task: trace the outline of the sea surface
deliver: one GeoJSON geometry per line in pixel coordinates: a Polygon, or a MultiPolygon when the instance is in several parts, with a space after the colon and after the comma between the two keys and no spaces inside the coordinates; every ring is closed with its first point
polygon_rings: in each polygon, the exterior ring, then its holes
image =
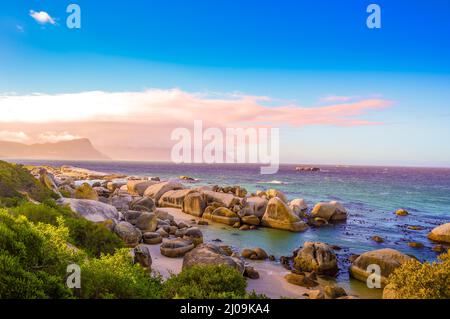
{"type": "Polygon", "coordinates": [[[140,176],[158,176],[163,179],[174,179],[183,174],[197,179],[196,183],[184,183],[193,187],[197,185],[239,185],[244,187],[250,192],[275,188],[284,192],[289,199],[304,198],[307,202],[310,209],[319,201],[339,200],[349,212],[347,222],[321,228],[311,228],[305,232],[297,233],[268,229],[244,232],[227,227],[215,227],[205,228],[205,236],[207,240],[219,238],[226,244],[242,248],[259,246],[275,256],[289,255],[306,241],[319,241],[343,247],[338,253],[342,270],[338,278],[338,282],[343,282],[354,291],[359,291],[362,295],[369,296],[362,284],[348,279],[348,272],[344,270],[348,264],[347,257],[352,254],[359,254],[369,250],[384,248],[392,248],[415,256],[422,261],[436,260],[437,254],[431,250],[435,244],[427,239],[428,232],[438,225],[450,222],[450,169],[446,168],[359,167],[355,166],[318,166],[321,170],[317,172],[297,172],[294,165],[282,165],[278,173],[273,175],[261,175],[257,165],[225,164],[220,165],[135,162],[45,161],[25,160],[16,162],[27,164],[71,165],[104,172],[140,176]],[[401,208],[406,209],[411,214],[405,217],[395,216],[395,211],[401,208]],[[408,247],[408,242],[421,242],[425,247],[420,249],[408,247]],[[370,239],[375,234],[385,239],[384,243],[378,244],[370,239]],[[425,229],[417,231],[406,229],[408,225],[420,226],[425,229]]]}

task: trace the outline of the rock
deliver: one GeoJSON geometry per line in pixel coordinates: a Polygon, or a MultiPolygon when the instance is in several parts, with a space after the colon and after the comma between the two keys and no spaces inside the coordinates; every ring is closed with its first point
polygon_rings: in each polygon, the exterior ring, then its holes
{"type": "Polygon", "coordinates": [[[169,237],[169,233],[164,230],[165,229],[159,228],[158,228],[156,232],[160,234],[162,238],[167,238],[169,237]]]}
{"type": "Polygon", "coordinates": [[[391,273],[397,268],[413,258],[396,250],[385,248],[387,249],[382,249],[366,252],[362,254],[354,260],[349,270],[351,276],[356,279],[365,282],[370,274],[367,270],[367,266],[374,264],[379,266],[381,270],[381,283],[384,287],[388,282],[388,278],[391,273]]]}
{"type": "Polygon", "coordinates": [[[228,265],[238,270],[242,274],[244,271],[244,263],[240,259],[233,257],[228,256],[221,248],[215,245],[211,244],[201,244],[185,255],[183,261],[183,270],[191,267],[195,265],[228,265]]]}
{"type": "Polygon", "coordinates": [[[170,190],[164,193],[160,198],[158,202],[158,203],[160,207],[164,207],[183,208],[184,200],[187,194],[194,192],[190,189],[180,189],[178,190],[170,190]]]}
{"type": "Polygon", "coordinates": [[[181,228],[179,229],[184,228],[188,228],[189,227],[186,223],[182,222],[178,223],[178,228],[181,228]]]}
{"type": "Polygon", "coordinates": [[[195,244],[193,245],[197,246],[203,243],[203,235],[199,228],[195,227],[192,227],[185,230],[183,238],[185,239],[190,240],[195,244]]]}
{"type": "Polygon", "coordinates": [[[225,252],[226,255],[230,256],[234,253],[230,246],[224,245],[220,245],[222,246],[218,246],[225,252]]]}
{"type": "Polygon", "coordinates": [[[239,227],[239,230],[244,231],[250,230],[250,229],[249,225],[243,225],[239,227]]]}
{"type": "Polygon", "coordinates": [[[428,238],[431,240],[438,242],[445,243],[450,243],[450,223],[446,223],[435,228],[428,234],[428,238]]]}
{"type": "Polygon", "coordinates": [[[405,216],[409,215],[408,211],[407,211],[404,209],[400,209],[396,211],[396,215],[399,216],[405,216]]]}
{"type": "Polygon", "coordinates": [[[408,227],[407,225],[407,229],[409,230],[413,230],[417,231],[424,230],[424,227],[420,226],[409,225],[408,227]]]}
{"type": "Polygon", "coordinates": [[[160,247],[161,254],[167,257],[174,258],[182,257],[188,252],[194,248],[194,245],[192,241],[183,239],[177,238],[178,239],[168,240],[162,243],[160,247]]]}
{"type": "Polygon", "coordinates": [[[143,197],[132,200],[132,201],[129,205],[129,206],[131,210],[147,212],[152,212],[154,211],[156,207],[154,202],[151,198],[147,197],[143,197]]]}
{"type": "Polygon", "coordinates": [[[206,197],[207,202],[216,202],[225,207],[230,208],[237,204],[241,203],[241,199],[240,198],[233,195],[234,194],[230,194],[219,192],[217,192],[206,190],[202,192],[206,197]]]}
{"type": "Polygon", "coordinates": [[[258,217],[253,215],[254,216],[245,216],[241,217],[242,223],[249,225],[254,225],[256,226],[260,224],[260,219],[258,217]]]}
{"type": "Polygon", "coordinates": [[[201,217],[206,207],[206,200],[204,195],[198,192],[191,192],[185,196],[182,209],[183,209],[183,212],[194,216],[201,217]]]}
{"type": "Polygon", "coordinates": [[[134,211],[130,210],[128,211],[123,213],[123,214],[125,221],[126,221],[132,224],[132,225],[136,225],[137,221],[137,220],[142,213],[143,212],[138,211],[134,211]]]}
{"type": "Polygon", "coordinates": [[[189,176],[186,176],[182,175],[184,176],[179,176],[179,179],[185,181],[196,181],[195,179],[189,176]]]}
{"type": "Polygon", "coordinates": [[[136,263],[140,264],[143,268],[147,268],[150,269],[152,264],[152,259],[150,251],[145,245],[140,244],[134,248],[133,251],[133,263],[136,264],[136,263]]]}
{"type": "Polygon", "coordinates": [[[117,189],[121,189],[119,188],[123,186],[127,184],[126,183],[121,181],[122,182],[115,181],[111,181],[106,183],[106,187],[110,192],[114,192],[117,189]]]}
{"type": "Polygon", "coordinates": [[[248,259],[259,260],[264,260],[268,258],[268,254],[261,248],[256,248],[252,249],[243,249],[241,253],[241,256],[248,259]]]}
{"type": "Polygon", "coordinates": [[[243,208],[240,213],[240,216],[255,216],[259,218],[261,218],[264,214],[266,210],[268,204],[268,200],[260,197],[254,196],[256,197],[251,197],[247,198],[246,203],[246,204],[243,208]]]}
{"type": "Polygon", "coordinates": [[[106,227],[106,228],[112,232],[113,232],[115,227],[117,223],[117,221],[112,219],[108,219],[99,223],[103,225],[106,227]]]}
{"type": "Polygon", "coordinates": [[[99,186],[101,187],[93,187],[93,189],[97,194],[100,197],[109,197],[109,196],[111,192],[106,188],[99,186]]]}
{"type": "Polygon", "coordinates": [[[323,218],[319,217],[312,218],[311,225],[315,227],[320,227],[327,226],[329,224],[328,221],[323,218]]]}
{"type": "Polygon", "coordinates": [[[441,253],[445,251],[445,249],[443,245],[435,245],[432,249],[434,252],[441,253]]]}
{"type": "Polygon", "coordinates": [[[119,211],[124,212],[128,211],[130,207],[130,203],[133,201],[133,197],[131,195],[122,193],[115,193],[110,197],[109,202],[112,206],[116,207],[119,211]]]}
{"type": "Polygon", "coordinates": [[[135,226],[144,232],[153,232],[156,230],[158,221],[157,220],[157,216],[153,213],[142,212],[138,218],[137,218],[135,226]]]}
{"type": "Polygon", "coordinates": [[[306,275],[298,274],[291,273],[286,275],[285,276],[286,281],[290,283],[295,285],[304,287],[309,288],[318,286],[317,282],[305,276],[306,275]]]}
{"type": "Polygon", "coordinates": [[[316,242],[305,242],[302,248],[298,250],[297,254],[294,259],[294,268],[300,271],[307,272],[315,272],[321,275],[335,276],[338,272],[337,258],[334,252],[330,246],[324,243],[316,242]]]}
{"type": "Polygon", "coordinates": [[[246,266],[244,270],[244,274],[243,275],[251,279],[259,279],[260,277],[259,273],[253,268],[255,267],[246,266]]]}
{"type": "Polygon", "coordinates": [[[150,186],[145,190],[144,195],[145,197],[149,197],[153,199],[156,202],[158,202],[162,195],[167,192],[173,190],[177,190],[184,189],[183,185],[179,183],[169,181],[167,182],[161,182],[150,186]]]}
{"type": "MultiPolygon", "coordinates": [[[[168,212],[161,209],[156,209],[154,212],[157,217],[162,220],[165,220],[174,221],[174,216],[172,215],[168,212]]],[[[187,228],[187,225],[186,226],[187,228]]]]}
{"type": "Polygon", "coordinates": [[[40,169],[39,172],[39,178],[40,182],[44,185],[49,189],[56,193],[59,197],[63,197],[62,196],[60,192],[55,178],[53,174],[49,173],[48,173],[46,169],[40,169]]]}
{"type": "Polygon", "coordinates": [[[71,209],[86,219],[95,222],[101,222],[109,219],[118,220],[119,218],[119,214],[116,208],[110,205],[99,202],[98,201],[82,199],[76,199],[62,198],[57,201],[58,204],[63,205],[69,205],[71,209]]]}
{"type": "Polygon", "coordinates": [[[276,259],[274,255],[269,255],[269,260],[271,261],[275,261],[276,259]]]}
{"type": "Polygon", "coordinates": [[[146,244],[153,245],[162,243],[162,237],[160,233],[156,232],[145,232],[143,235],[143,242],[146,244]]]}
{"type": "Polygon", "coordinates": [[[329,222],[343,221],[347,219],[347,212],[344,207],[340,203],[335,201],[328,202],[330,203],[321,202],[315,205],[311,213],[312,218],[318,217],[322,218],[329,222]]]}
{"type": "Polygon", "coordinates": [[[175,232],[175,236],[178,237],[182,238],[185,234],[188,229],[189,228],[182,228],[184,229],[179,229],[175,232]]]}
{"type": "Polygon", "coordinates": [[[203,215],[203,218],[209,219],[215,222],[225,224],[231,226],[235,224],[240,222],[240,219],[238,215],[229,209],[225,207],[219,207],[214,210],[211,214],[206,213],[206,211],[203,215]]]}
{"type": "Polygon", "coordinates": [[[378,236],[373,236],[371,239],[376,242],[379,243],[383,243],[384,241],[384,239],[382,237],[378,236]]]}
{"type": "Polygon", "coordinates": [[[88,183],[83,183],[81,186],[77,187],[75,191],[74,196],[77,199],[85,199],[97,201],[99,200],[97,193],[88,183]]]}
{"type": "Polygon", "coordinates": [[[129,223],[124,221],[122,221],[117,224],[114,229],[115,233],[124,241],[127,246],[133,247],[139,244],[141,240],[142,236],[142,234],[140,230],[129,223]]]}
{"type": "Polygon", "coordinates": [[[419,249],[424,247],[424,245],[422,243],[418,242],[410,242],[409,241],[408,246],[412,248],[416,248],[419,249]]]}
{"type": "Polygon", "coordinates": [[[232,227],[235,228],[240,228],[241,226],[240,222],[237,222],[233,224],[232,227]]]}
{"type": "Polygon", "coordinates": [[[143,196],[147,188],[158,183],[159,182],[154,181],[144,180],[128,180],[126,186],[127,184],[127,189],[128,193],[132,195],[143,196]]]}
{"type": "Polygon", "coordinates": [[[63,197],[69,198],[74,197],[75,191],[76,190],[69,185],[63,185],[58,188],[58,193],[63,197]]]}
{"type": "Polygon", "coordinates": [[[206,221],[202,220],[201,220],[200,221],[199,220],[197,224],[200,225],[202,225],[205,226],[210,224],[206,221]]]}
{"type": "Polygon", "coordinates": [[[327,285],[324,289],[325,297],[328,299],[336,299],[342,297],[347,296],[347,294],[345,290],[342,287],[338,286],[327,285]]]}
{"type": "Polygon", "coordinates": [[[236,186],[235,189],[234,193],[237,197],[244,198],[247,194],[247,190],[245,188],[238,186],[236,186]]]}
{"type": "Polygon", "coordinates": [[[266,193],[269,199],[275,198],[276,197],[283,201],[286,205],[288,202],[286,195],[282,192],[278,190],[274,189],[270,189],[266,191],[266,193]]]}
{"type": "Polygon", "coordinates": [[[317,289],[318,290],[310,290],[306,293],[303,295],[305,295],[310,299],[325,299],[325,297],[321,290],[317,289]]]}
{"type": "Polygon", "coordinates": [[[307,209],[308,207],[305,200],[303,199],[294,199],[289,203],[289,207],[297,216],[301,217],[307,209]]]}
{"type": "Polygon", "coordinates": [[[287,230],[297,232],[306,230],[308,227],[308,225],[292,212],[282,200],[277,197],[273,197],[269,202],[265,213],[262,218],[261,222],[263,226],[270,227],[278,229],[287,230]]]}

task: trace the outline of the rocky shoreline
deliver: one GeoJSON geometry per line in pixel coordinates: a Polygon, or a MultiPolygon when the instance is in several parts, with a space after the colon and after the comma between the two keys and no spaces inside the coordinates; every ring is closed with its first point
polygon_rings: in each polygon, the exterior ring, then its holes
{"type": "MultiPolygon", "coordinates": [[[[321,242],[306,242],[289,256],[272,256],[259,247],[232,247],[220,244],[220,239],[216,242],[205,242],[202,229],[217,224],[235,228],[241,231],[256,231],[261,227],[265,227],[294,232],[302,232],[310,228],[319,228],[329,224],[346,222],[349,212],[337,201],[317,203],[310,211],[306,202],[300,198],[289,200],[280,190],[270,189],[250,194],[240,186],[207,186],[195,187],[195,179],[188,176],[181,176],[176,180],[161,181],[158,177],[138,177],[103,173],[69,166],[55,167],[27,167],[32,174],[61,197],[57,202],[61,205],[66,205],[86,219],[103,224],[118,235],[133,251],[135,260],[143,266],[168,276],[168,271],[177,272],[198,264],[226,264],[235,268],[249,279],[249,288],[273,298],[285,297],[318,299],[357,298],[333,283],[333,278],[341,271],[348,271],[352,278],[364,282],[370,274],[367,267],[372,264],[380,265],[382,287],[389,285],[388,277],[396,269],[413,257],[392,249],[380,249],[351,256],[349,269],[340,269],[335,251],[341,249],[321,242]]],[[[450,223],[435,228],[429,235],[429,239],[437,243],[433,249],[445,251],[445,245],[450,244],[450,223]]],[[[385,289],[384,298],[393,297],[391,289],[385,289]]],[[[395,213],[403,217],[409,213],[400,209],[395,213]]]]}

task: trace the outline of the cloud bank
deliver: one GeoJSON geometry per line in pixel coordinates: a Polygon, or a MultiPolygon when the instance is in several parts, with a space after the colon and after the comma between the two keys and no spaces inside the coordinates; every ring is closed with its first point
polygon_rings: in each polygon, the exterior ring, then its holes
{"type": "Polygon", "coordinates": [[[30,10],[29,15],[37,22],[41,24],[50,24],[55,25],[56,23],[54,18],[50,16],[47,12],[43,11],[37,12],[33,10],[30,10]]]}

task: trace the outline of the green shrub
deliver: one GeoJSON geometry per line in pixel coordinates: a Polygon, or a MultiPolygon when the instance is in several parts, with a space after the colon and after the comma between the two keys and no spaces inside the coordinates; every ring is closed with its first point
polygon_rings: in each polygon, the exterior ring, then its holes
{"type": "Polygon", "coordinates": [[[226,265],[198,265],[184,270],[177,275],[173,275],[165,282],[163,295],[165,298],[202,299],[246,298],[246,279],[235,269],[226,265]]]}
{"type": "Polygon", "coordinates": [[[103,255],[97,259],[91,259],[82,264],[81,269],[81,284],[80,297],[85,299],[110,298],[128,298],[141,299],[148,298],[150,299],[159,298],[162,286],[161,279],[159,276],[151,276],[148,271],[143,268],[138,264],[133,264],[129,249],[120,249],[113,255],[103,255]]]}
{"type": "Polygon", "coordinates": [[[5,206],[10,206],[11,198],[16,204],[18,200],[27,198],[26,194],[31,198],[38,201],[43,201],[49,198],[56,198],[57,195],[55,194],[49,189],[43,185],[28,172],[22,165],[16,164],[11,164],[0,160],[0,202],[5,206]]]}
{"type": "Polygon", "coordinates": [[[68,208],[59,206],[52,200],[48,200],[41,204],[36,204],[28,202],[23,203],[16,207],[9,209],[12,214],[16,216],[24,215],[27,219],[35,223],[41,222],[53,225],[57,225],[57,218],[64,217],[64,224],[69,228],[69,242],[78,247],[83,249],[92,256],[98,256],[102,253],[110,254],[114,253],[115,249],[123,247],[123,242],[116,234],[112,232],[102,224],[94,223],[79,216],[68,208]]]}
{"type": "Polygon", "coordinates": [[[446,253],[441,255],[438,262],[428,263],[430,262],[421,263],[416,260],[409,261],[394,271],[389,278],[390,283],[389,288],[393,290],[396,298],[401,299],[450,299],[450,250],[446,253]]]}

